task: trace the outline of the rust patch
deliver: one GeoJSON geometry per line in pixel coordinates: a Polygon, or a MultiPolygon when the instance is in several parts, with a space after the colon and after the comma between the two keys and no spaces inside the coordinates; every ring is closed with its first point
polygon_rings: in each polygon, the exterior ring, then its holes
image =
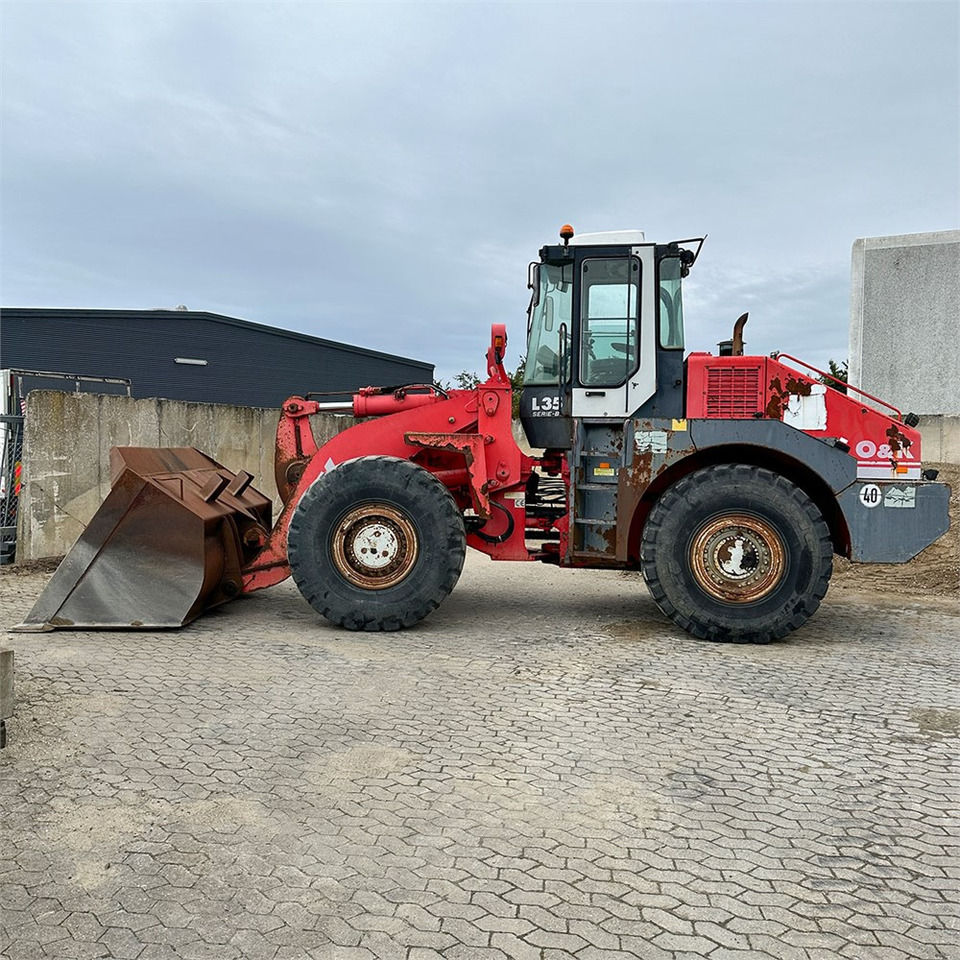
{"type": "MultiPolygon", "coordinates": [[[[629,466],[620,469],[618,477],[617,514],[617,559],[622,562],[629,559],[634,520],[641,508],[646,493],[660,476],[678,461],[696,451],[687,432],[683,434],[684,443],[682,447],[673,447],[676,434],[673,430],[664,430],[667,438],[666,450],[658,455],[650,448],[634,450],[629,466]],[[654,467],[654,457],[659,457],[659,465],[654,467]]],[[[636,429],[641,432],[654,430],[654,424],[642,421],[636,429]]]]}
{"type": "Polygon", "coordinates": [[[653,478],[653,451],[646,450],[635,453],[634,457],[630,466],[629,484],[636,489],[641,492],[648,487],[653,478]]]}
{"type": "Polygon", "coordinates": [[[613,556],[616,556],[617,543],[618,525],[598,530],[605,544],[605,552],[613,556]]]}
{"type": "Polygon", "coordinates": [[[299,459],[289,463],[284,472],[285,478],[290,488],[295,488],[303,474],[307,464],[309,461],[305,459],[299,459]]]}
{"type": "Polygon", "coordinates": [[[895,423],[886,432],[886,436],[891,450],[895,457],[902,451],[908,450],[911,445],[911,440],[900,431],[895,423]]]}
{"type": "Polygon", "coordinates": [[[787,381],[785,389],[788,394],[800,396],[811,396],[811,382],[809,381],[796,378],[792,378],[787,381]]]}
{"type": "Polygon", "coordinates": [[[618,478],[617,517],[616,531],[617,535],[616,551],[618,559],[626,560],[629,554],[629,539],[631,523],[641,501],[653,478],[653,452],[649,450],[635,451],[629,467],[620,469],[618,478]]]}
{"type": "Polygon", "coordinates": [[[791,396],[809,396],[811,392],[812,382],[798,377],[790,377],[784,386],[779,377],[773,377],[769,383],[769,399],[764,411],[765,416],[770,419],[781,420],[791,396]]]}
{"type": "Polygon", "coordinates": [[[763,412],[767,418],[777,420],[782,419],[783,409],[788,399],[789,395],[784,389],[778,376],[771,379],[768,387],[770,396],[767,404],[763,412]]]}

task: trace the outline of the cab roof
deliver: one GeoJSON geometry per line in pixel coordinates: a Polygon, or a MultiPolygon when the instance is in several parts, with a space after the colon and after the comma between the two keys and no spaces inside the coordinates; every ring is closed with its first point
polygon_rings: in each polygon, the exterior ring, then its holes
{"type": "Polygon", "coordinates": [[[591,245],[595,246],[626,245],[635,245],[645,243],[645,235],[643,230],[629,229],[625,230],[575,234],[570,241],[570,245],[591,245]]]}

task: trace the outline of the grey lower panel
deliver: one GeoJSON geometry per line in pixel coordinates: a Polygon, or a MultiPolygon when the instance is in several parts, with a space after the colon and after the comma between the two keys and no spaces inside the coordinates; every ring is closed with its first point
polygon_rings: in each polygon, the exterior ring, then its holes
{"type": "Polygon", "coordinates": [[[858,481],[842,492],[837,500],[849,529],[851,541],[851,560],[858,562],[902,563],[911,559],[945,533],[950,527],[949,510],[950,485],[930,482],[858,481]]]}

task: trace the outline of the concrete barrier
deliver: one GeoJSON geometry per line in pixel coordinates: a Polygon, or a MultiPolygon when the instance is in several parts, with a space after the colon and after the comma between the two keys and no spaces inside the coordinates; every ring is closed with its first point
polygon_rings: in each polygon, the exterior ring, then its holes
{"type": "Polygon", "coordinates": [[[905,411],[960,415],[960,395],[955,387],[960,380],[960,230],[857,239],[853,246],[851,278],[851,315],[849,331],[849,382],[905,411]]]}
{"type": "Polygon", "coordinates": [[[960,416],[922,415],[919,427],[922,443],[922,458],[924,462],[960,465],[960,416]]]}
{"type": "Polygon", "coordinates": [[[15,655],[13,650],[8,648],[0,648],[0,720],[10,719],[13,715],[15,702],[14,679],[14,661],[15,655]]]}
{"type": "MultiPolygon", "coordinates": [[[[275,502],[275,513],[279,508],[273,465],[278,410],[91,394],[74,394],[52,391],[31,391],[27,398],[23,462],[23,484],[18,509],[17,562],[60,556],[69,550],[110,490],[109,450],[114,446],[191,446],[201,450],[233,471],[246,470],[255,476],[255,486],[275,502]]],[[[353,418],[326,414],[310,418],[319,444],[354,423],[353,418]]]]}
{"type": "Polygon", "coordinates": [[[14,650],[6,648],[0,648],[0,749],[5,748],[7,739],[6,720],[11,719],[14,713],[15,700],[14,683],[14,650]]]}

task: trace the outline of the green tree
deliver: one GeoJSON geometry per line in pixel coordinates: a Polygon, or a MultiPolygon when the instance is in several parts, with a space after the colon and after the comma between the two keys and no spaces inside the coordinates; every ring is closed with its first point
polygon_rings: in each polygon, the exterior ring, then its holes
{"type": "MultiPolygon", "coordinates": [[[[452,381],[434,381],[434,385],[441,390],[458,389],[474,389],[483,381],[477,373],[464,370],[454,376],[452,381]]],[[[519,409],[525,363],[525,357],[521,356],[515,371],[506,371],[512,386],[512,415],[515,420],[519,417],[519,409]]]]}
{"type": "Polygon", "coordinates": [[[832,359],[828,359],[829,377],[822,376],[817,378],[823,383],[833,387],[841,392],[846,393],[847,389],[846,385],[848,381],[848,361],[844,360],[841,364],[832,359]]]}
{"type": "Polygon", "coordinates": [[[481,381],[480,376],[473,372],[462,371],[454,377],[454,387],[458,389],[474,389],[481,381]]]}
{"type": "Polygon", "coordinates": [[[507,373],[512,385],[512,415],[513,419],[518,419],[520,412],[520,401],[521,397],[525,364],[525,356],[520,356],[517,368],[511,373],[507,373]]]}

